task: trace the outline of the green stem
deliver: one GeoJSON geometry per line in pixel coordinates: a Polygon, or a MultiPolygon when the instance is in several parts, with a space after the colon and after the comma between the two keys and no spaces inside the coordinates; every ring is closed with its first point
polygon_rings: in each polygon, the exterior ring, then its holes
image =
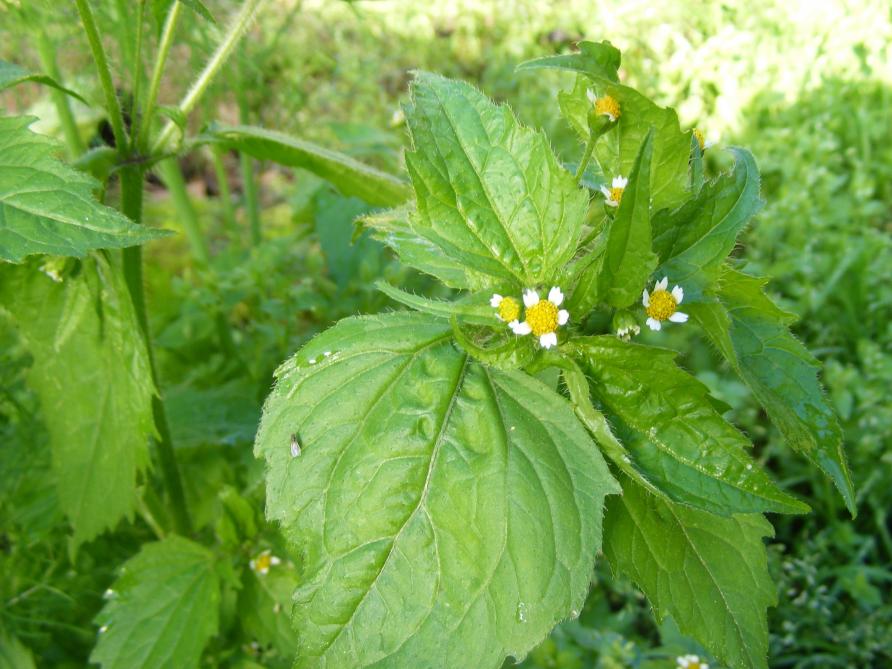
{"type": "Polygon", "coordinates": [[[137,21],[137,28],[132,80],[133,78],[133,93],[131,111],[131,123],[132,133],[131,142],[133,143],[132,150],[136,149],[138,134],[138,114],[141,107],[141,100],[140,100],[143,75],[142,46],[144,31],[144,15],[145,5],[147,0],[138,0],[137,21]]]}
{"type": "Polygon", "coordinates": [[[171,196],[175,211],[185,233],[194,256],[200,265],[207,267],[210,261],[210,254],[206,239],[201,229],[198,217],[187,192],[185,181],[179,166],[174,159],[166,159],[158,163],[158,171],[171,196]]]}
{"type": "MultiPolygon", "coordinates": [[[[235,16],[222,40],[204,69],[183,98],[178,107],[182,114],[187,115],[192,111],[229,57],[240,39],[249,26],[255,12],[263,0],[245,0],[239,13],[235,16]]],[[[176,130],[176,124],[171,121],[163,129],[153,146],[153,153],[162,153],[166,148],[176,130]]]]}
{"type": "MultiPolygon", "coordinates": [[[[50,92],[59,117],[60,124],[64,135],[69,156],[73,160],[85,153],[86,147],[80,135],[67,95],[52,87],[50,92]]],[[[55,55],[55,48],[45,31],[41,30],[37,35],[37,47],[42,66],[48,75],[60,83],[64,83],[59,70],[55,55]]]]}
{"type": "Polygon", "coordinates": [[[230,234],[237,237],[238,233],[237,224],[233,207],[231,191],[229,187],[228,177],[223,159],[222,152],[219,147],[215,146],[211,148],[211,158],[217,181],[219,192],[218,196],[222,206],[222,211],[224,222],[230,234]]]}
{"type": "Polygon", "coordinates": [[[583,156],[579,164],[575,175],[577,183],[581,183],[582,178],[591,159],[596,141],[599,136],[595,133],[591,131],[587,142],[583,156]]]}
{"type": "MultiPolygon", "coordinates": [[[[159,395],[153,395],[152,406],[155,425],[158,432],[157,444],[162,473],[172,506],[172,515],[176,531],[187,536],[191,531],[191,523],[165,408],[163,401],[159,395]]],[[[142,257],[140,245],[124,249],[124,275],[136,312],[137,319],[147,348],[153,381],[156,388],[160,388],[146,310],[142,276],[142,257]]],[[[140,167],[128,167],[121,170],[121,211],[137,224],[142,222],[143,184],[143,175],[140,167]]]]}
{"type": "Polygon", "coordinates": [[[246,215],[249,222],[251,242],[253,246],[257,246],[262,240],[260,216],[259,211],[259,205],[252,158],[244,153],[239,154],[243,186],[243,192],[245,205],[246,215]]]}
{"type": "Polygon", "coordinates": [[[140,147],[146,146],[159,90],[161,79],[172,44],[175,31],[181,10],[181,4],[179,0],[175,0],[171,6],[166,17],[162,32],[150,82],[149,91],[139,130],[138,143],[140,147]]]}
{"type": "Polygon", "coordinates": [[[87,0],[74,0],[86,34],[105,96],[107,111],[118,151],[122,156],[126,155],[128,145],[127,138],[122,112],[106,56],[93,14],[87,0]]]}

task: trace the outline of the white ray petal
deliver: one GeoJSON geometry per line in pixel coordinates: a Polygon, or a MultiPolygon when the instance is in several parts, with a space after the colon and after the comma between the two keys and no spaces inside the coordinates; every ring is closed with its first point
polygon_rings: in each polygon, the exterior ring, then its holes
{"type": "Polygon", "coordinates": [[[524,322],[513,321],[510,325],[511,328],[516,335],[522,336],[530,334],[532,331],[531,327],[528,323],[524,322]]]}
{"type": "Polygon", "coordinates": [[[643,291],[642,299],[642,303],[644,307],[648,307],[650,303],[650,298],[648,290],[645,288],[643,291]]]}
{"type": "Polygon", "coordinates": [[[628,179],[622,176],[618,176],[613,178],[612,185],[615,188],[625,188],[628,183],[628,179]]]}
{"type": "Polygon", "coordinates": [[[500,294],[494,293],[490,301],[490,305],[495,308],[498,308],[504,298],[500,294]]]}
{"type": "Polygon", "coordinates": [[[535,290],[529,289],[523,293],[523,299],[524,305],[528,308],[533,306],[539,302],[539,298],[538,294],[535,290]]]}
{"type": "Polygon", "coordinates": [[[557,345],[557,336],[555,332],[550,332],[552,333],[547,333],[540,336],[540,344],[543,348],[547,349],[557,345]]]}
{"type": "Polygon", "coordinates": [[[668,277],[664,276],[662,280],[658,281],[655,286],[655,290],[666,290],[666,289],[668,285],[668,277]]]}
{"type": "Polygon", "coordinates": [[[651,330],[657,331],[661,330],[661,322],[653,318],[648,318],[646,323],[651,330]]]}
{"type": "Polygon", "coordinates": [[[669,320],[675,323],[685,323],[688,319],[688,314],[681,312],[674,312],[669,318],[669,320]]]}
{"type": "Polygon", "coordinates": [[[565,325],[569,320],[570,313],[566,310],[559,310],[558,315],[558,325],[565,325]]]}
{"type": "Polygon", "coordinates": [[[684,293],[683,289],[677,285],[672,289],[671,293],[677,304],[679,304],[683,301],[684,293]]]}
{"type": "Polygon", "coordinates": [[[564,296],[560,288],[556,286],[551,288],[548,295],[548,300],[556,306],[560,306],[563,302],[564,296]]]}

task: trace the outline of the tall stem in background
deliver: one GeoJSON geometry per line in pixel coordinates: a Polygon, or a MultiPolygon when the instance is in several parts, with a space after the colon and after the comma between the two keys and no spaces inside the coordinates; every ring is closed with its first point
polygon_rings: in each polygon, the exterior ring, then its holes
{"type": "MultiPolygon", "coordinates": [[[[249,26],[254,14],[263,0],[245,0],[239,13],[235,16],[221,42],[202,72],[190,88],[179,104],[178,109],[183,115],[187,115],[192,111],[227,60],[249,26]]],[[[153,153],[163,153],[166,149],[176,130],[176,123],[168,122],[153,145],[153,153]]]]}
{"type": "MultiPolygon", "coordinates": [[[[69,156],[73,160],[84,153],[86,147],[80,135],[67,95],[52,87],[50,93],[59,118],[60,125],[64,135],[69,156]]],[[[45,31],[41,29],[36,34],[38,52],[42,67],[53,79],[64,84],[55,56],[55,48],[45,31]]]]}

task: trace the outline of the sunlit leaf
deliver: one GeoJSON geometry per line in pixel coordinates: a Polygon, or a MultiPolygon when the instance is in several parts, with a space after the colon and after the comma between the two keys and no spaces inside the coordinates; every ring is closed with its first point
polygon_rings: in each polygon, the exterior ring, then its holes
{"type": "Polygon", "coordinates": [[[620,52],[608,41],[599,42],[581,41],[578,45],[579,51],[575,53],[543,57],[527,61],[517,66],[517,72],[546,68],[562,69],[576,72],[617,82],[621,56],[620,52]]]}
{"type": "Polygon", "coordinates": [[[302,553],[303,575],[295,597],[296,624],[301,633],[297,667],[423,666],[499,667],[507,654],[521,659],[562,618],[579,609],[586,594],[599,541],[603,495],[618,490],[600,455],[566,401],[540,382],[519,372],[502,372],[479,365],[454,346],[448,324],[423,314],[402,313],[345,320],[316,338],[278,370],[276,387],[267,401],[255,449],[267,462],[267,511],[302,553]],[[294,458],[289,446],[293,434],[301,440],[302,453],[294,458]]]}
{"type": "Polygon", "coordinates": [[[0,91],[17,85],[21,83],[32,82],[51,87],[64,93],[86,104],[89,104],[84,98],[77,93],[65,87],[48,75],[37,73],[32,73],[16,64],[0,60],[0,91]]]}
{"type": "Polygon", "coordinates": [[[154,669],[159,667],[198,668],[203,647],[218,629],[220,591],[219,580],[214,568],[214,554],[195,542],[173,535],[162,541],[144,545],[137,555],[124,564],[119,577],[106,595],[108,600],[95,621],[100,627],[98,642],[89,659],[104,669],[154,669]]]}
{"type": "Polygon", "coordinates": [[[80,269],[57,282],[30,265],[0,267],[0,303],[9,310],[34,359],[28,380],[40,398],[42,416],[49,430],[60,503],[73,526],[75,545],[90,539],[132,513],[135,505],[137,476],[148,464],[148,439],[154,432],[151,405],[154,389],[147,354],[128,293],[119,270],[100,257],[91,256],[80,262],[80,269]]]}

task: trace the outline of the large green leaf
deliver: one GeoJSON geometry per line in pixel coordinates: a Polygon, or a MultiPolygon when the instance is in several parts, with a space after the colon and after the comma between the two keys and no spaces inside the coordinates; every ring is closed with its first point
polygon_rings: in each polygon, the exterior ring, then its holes
{"type": "Polygon", "coordinates": [[[557,160],[544,133],[521,126],[508,106],[497,106],[471,85],[426,73],[418,73],[411,89],[411,102],[405,108],[414,148],[406,154],[406,163],[416,195],[417,213],[409,220],[416,235],[430,241],[443,255],[488,276],[488,284],[510,283],[528,287],[550,284],[574,254],[589,198],[557,160]]]}
{"type": "Polygon", "coordinates": [[[358,197],[372,205],[395,206],[402,204],[411,197],[411,191],[407,183],[394,176],[362,163],[346,155],[286,134],[253,126],[229,126],[221,125],[212,127],[209,132],[201,136],[201,141],[210,141],[247,154],[259,159],[272,161],[287,166],[305,169],[330,182],[345,195],[358,197]]]}
{"type": "Polygon", "coordinates": [[[154,432],[151,405],[154,389],[147,355],[128,293],[119,271],[100,257],[91,256],[80,262],[80,272],[56,282],[30,265],[0,267],[0,302],[12,315],[34,359],[28,380],[40,398],[42,417],[48,427],[60,501],[73,526],[75,544],[88,540],[132,513],[135,505],[137,477],[148,463],[148,439],[154,432]]]}
{"type": "Polygon", "coordinates": [[[98,642],[89,659],[107,669],[154,669],[160,667],[175,667],[182,669],[197,667],[205,644],[217,631],[219,618],[220,589],[212,552],[194,542],[173,535],[160,542],[145,544],[137,555],[124,564],[119,577],[106,595],[108,601],[95,620],[101,627],[98,642]]]}
{"type": "Polygon", "coordinates": [[[753,155],[747,150],[734,148],[735,164],[733,169],[705,185],[694,198],[672,212],[665,210],[655,216],[653,222],[654,246],[662,263],[658,276],[669,276],[672,282],[683,285],[688,302],[694,301],[700,293],[716,279],[721,265],[733,248],[739,233],[764,204],[759,195],[759,174],[753,155]]]}
{"type": "Polygon", "coordinates": [[[600,96],[608,94],[620,103],[621,114],[615,126],[598,141],[595,148],[595,156],[608,180],[617,175],[628,177],[645,136],[653,127],[654,139],[651,179],[651,193],[653,210],[678,207],[689,195],[688,165],[691,153],[691,131],[681,132],[676,112],[672,109],[660,107],[633,89],[603,78],[590,78],[580,74],[573,89],[559,94],[559,103],[563,114],[583,142],[587,141],[590,133],[588,119],[591,105],[585,93],[591,88],[600,96]]]}
{"type": "Polygon", "coordinates": [[[33,656],[30,650],[19,641],[16,637],[11,635],[0,627],[0,669],[34,669],[35,665],[33,656]]]}
{"type": "Polygon", "coordinates": [[[719,302],[707,304],[692,304],[689,310],[693,318],[748,386],[790,445],[827,473],[840,492],[852,514],[856,513],[854,489],[844,452],[842,432],[835,414],[823,392],[817,374],[819,364],[807,350],[787,329],[794,316],[779,309],[763,292],[764,280],[749,276],[725,267],[719,285],[719,302]]]}
{"type": "Polygon", "coordinates": [[[101,248],[118,248],[136,245],[169,234],[168,232],[137,225],[118,212],[100,204],[93,198],[92,190],[99,185],[90,177],[65,165],[52,156],[58,145],[49,138],[31,132],[27,127],[36,120],[31,117],[0,117],[0,259],[19,263],[26,256],[39,253],[83,257],[88,251],[101,248]]]}
{"type": "Polygon", "coordinates": [[[89,104],[79,94],[63,86],[50,76],[38,73],[34,73],[30,72],[16,64],[4,61],[0,61],[0,91],[22,83],[31,82],[40,84],[54,88],[68,95],[77,99],[85,104],[89,104]]]}
{"type": "Polygon", "coordinates": [[[613,571],[631,578],[649,599],[659,621],[670,614],[683,633],[696,639],[734,669],[757,669],[767,667],[768,633],[765,610],[776,603],[775,587],[769,575],[763,537],[774,535],[771,525],[760,515],[740,515],[724,518],[676,504],[649,494],[640,486],[624,477],[622,496],[610,498],[605,522],[605,554],[613,571]]]}
{"type": "Polygon", "coordinates": [[[575,53],[550,56],[529,60],[517,66],[517,71],[523,71],[547,68],[568,70],[596,77],[601,77],[616,82],[618,81],[618,71],[621,61],[621,52],[608,41],[598,42],[582,41],[578,43],[579,51],[575,53]]]}
{"type": "Polygon", "coordinates": [[[785,513],[806,513],[810,507],[781,491],[749,455],[747,439],[717,412],[710,401],[706,387],[675,365],[675,351],[623,342],[612,335],[575,339],[576,350],[589,377],[593,396],[615,420],[615,427],[626,446],[637,470],[673,500],[719,514],[770,511],[785,513]]]}
{"type": "Polygon", "coordinates": [[[604,301],[615,308],[624,308],[638,301],[647,280],[657,263],[657,258],[651,249],[650,196],[649,179],[653,146],[653,133],[649,132],[641,145],[615,218],[608,230],[604,260],[598,282],[598,293],[604,301]]]}
{"type": "Polygon", "coordinates": [[[585,596],[600,543],[603,497],[618,490],[597,450],[565,400],[537,380],[520,373],[493,370],[476,363],[452,344],[449,326],[423,314],[402,313],[346,320],[319,336],[279,369],[275,389],[268,399],[254,450],[267,461],[267,513],[304,554],[302,584],[295,594],[300,643],[297,667],[499,667],[507,654],[521,659],[561,618],[579,610],[585,596]],[[303,452],[294,458],[290,446],[294,434],[303,452]]]}

